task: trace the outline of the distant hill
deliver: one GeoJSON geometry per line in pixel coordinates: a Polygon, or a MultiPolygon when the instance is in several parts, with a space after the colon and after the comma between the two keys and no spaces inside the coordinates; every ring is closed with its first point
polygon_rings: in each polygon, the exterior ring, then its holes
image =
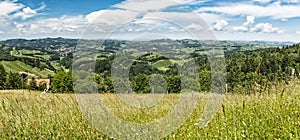
{"type": "MultiPolygon", "coordinates": [[[[164,39],[148,41],[100,40],[86,40],[55,38],[24,40],[22,39],[13,39],[0,42],[0,62],[6,71],[16,73],[22,71],[28,72],[36,75],[42,78],[64,78],[64,74],[58,71],[69,71],[72,67],[73,56],[75,50],[82,47],[86,50],[99,51],[95,64],[95,78],[102,93],[113,93],[112,78],[111,71],[119,51],[127,56],[134,59],[133,63],[129,67],[122,65],[116,65],[129,71],[129,78],[132,82],[134,91],[138,93],[149,93],[151,88],[146,83],[151,79],[151,75],[163,75],[166,80],[169,93],[177,93],[181,91],[180,81],[181,76],[178,67],[190,68],[193,61],[199,73],[199,79],[198,81],[193,78],[186,79],[191,85],[194,90],[207,91],[211,88],[211,64],[207,54],[212,54],[216,58],[223,57],[218,52],[224,51],[225,55],[226,71],[226,78],[228,86],[228,91],[247,94],[254,93],[256,89],[255,83],[262,86],[272,83],[286,82],[287,84],[294,77],[299,77],[300,69],[300,51],[299,44],[295,45],[291,42],[245,41],[214,41],[210,40],[204,41],[197,41],[188,39],[180,40],[174,40],[164,39]],[[165,56],[159,52],[163,50],[170,55],[165,56]],[[196,86],[198,82],[200,86],[196,86]]],[[[76,65],[84,69],[89,58],[76,58],[76,65]]],[[[66,73],[69,79],[71,79],[71,73],[66,73]]],[[[223,72],[215,74],[225,74],[223,72]]],[[[53,85],[61,85],[57,83],[53,85]]]]}
{"type": "Polygon", "coordinates": [[[0,43],[4,44],[18,48],[39,49],[48,50],[50,50],[62,48],[67,48],[76,46],[77,44],[78,39],[74,39],[56,38],[45,38],[43,39],[33,39],[29,40],[23,39],[12,39],[3,41],[0,43]]]}
{"type": "Polygon", "coordinates": [[[16,39],[8,40],[0,42],[0,63],[2,63],[7,71],[15,72],[24,71],[32,73],[41,77],[41,78],[45,78],[53,76],[58,70],[62,70],[66,69],[66,61],[69,61],[68,54],[72,52],[70,48],[74,48],[78,40],[73,39],[69,39],[57,38],[53,39],[47,38],[45,39],[33,39],[35,40],[16,39]]]}
{"type": "MultiPolygon", "coordinates": [[[[44,78],[54,75],[57,71],[62,70],[66,70],[71,68],[72,60],[72,54],[77,45],[79,39],[68,39],[58,37],[60,38],[53,38],[33,39],[29,40],[23,39],[13,39],[2,41],[0,43],[0,61],[4,66],[7,71],[17,72],[20,71],[25,71],[30,72],[44,78]]],[[[278,48],[276,47],[282,48],[281,47],[293,44],[293,42],[279,42],[257,41],[197,41],[188,39],[182,40],[175,40],[164,39],[160,40],[147,41],[143,42],[142,41],[141,45],[145,45],[157,42],[163,42],[170,43],[175,42],[180,43],[186,48],[181,51],[191,53],[195,53],[203,51],[208,51],[211,49],[207,46],[215,45],[224,50],[226,54],[231,53],[238,51],[247,51],[273,47],[278,48]]],[[[79,40],[82,42],[87,42],[100,45],[103,42],[102,49],[99,49],[100,53],[101,53],[98,58],[101,65],[106,65],[107,62],[111,62],[110,58],[111,54],[117,51],[121,48],[127,46],[128,41],[112,40],[92,40],[79,40]]],[[[167,70],[167,68],[171,63],[167,61],[162,60],[156,63],[155,67],[162,70],[167,70]],[[163,64],[167,64],[167,66],[162,66],[163,64]]],[[[137,56],[139,52],[137,49],[137,54],[132,54],[137,56]]],[[[179,64],[183,62],[178,61],[179,64]]],[[[98,70],[101,72],[103,70],[98,70]]]]}

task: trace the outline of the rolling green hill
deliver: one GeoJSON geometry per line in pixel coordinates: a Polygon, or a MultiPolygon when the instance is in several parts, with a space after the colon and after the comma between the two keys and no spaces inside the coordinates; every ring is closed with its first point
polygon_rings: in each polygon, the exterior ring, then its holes
{"type": "Polygon", "coordinates": [[[0,63],[2,64],[7,72],[11,72],[16,73],[21,71],[25,71],[36,75],[40,77],[41,78],[45,78],[49,77],[50,74],[51,76],[55,74],[55,72],[48,69],[39,70],[41,69],[34,67],[33,67],[24,63],[20,61],[1,61],[0,63]]]}
{"type": "Polygon", "coordinates": [[[42,78],[52,77],[57,71],[69,69],[71,64],[71,58],[68,54],[73,53],[70,48],[74,48],[76,44],[77,40],[73,39],[53,38],[47,38],[45,39],[35,39],[31,40],[19,39],[15,39],[3,41],[0,42],[0,63],[4,66],[6,71],[9,72],[17,73],[21,71],[25,71],[36,75],[42,78]]]}
{"type": "MultiPolygon", "coordinates": [[[[81,44],[77,45],[78,39],[51,38],[35,39],[30,40],[20,39],[13,39],[0,42],[0,61],[3,65],[6,71],[16,73],[20,71],[25,71],[39,76],[43,78],[53,77],[58,71],[67,71],[72,68],[73,54],[76,48],[92,49],[99,52],[95,66],[95,73],[104,76],[100,78],[106,80],[106,87],[111,87],[111,68],[114,61],[118,56],[118,52],[128,53],[128,57],[136,59],[130,67],[129,75],[129,79],[136,82],[135,87],[137,88],[147,81],[152,74],[161,74],[165,76],[170,85],[176,86],[176,90],[171,91],[175,93],[180,92],[180,74],[177,66],[187,66],[194,60],[201,79],[198,82],[204,81],[209,82],[211,77],[209,60],[206,53],[211,54],[214,52],[224,51],[226,63],[226,76],[229,91],[234,92],[240,92],[242,88],[249,93],[253,87],[254,78],[258,84],[264,85],[273,82],[289,81],[290,72],[294,69],[295,75],[299,75],[300,67],[300,52],[299,45],[289,46],[289,42],[270,42],[222,41],[207,41],[185,40],[163,40],[141,41],[132,42],[128,41],[112,40],[107,40],[103,42],[99,40],[80,40],[81,44]],[[160,54],[161,50],[172,54],[167,56],[160,54]],[[137,79],[143,79],[138,82],[137,79]]],[[[195,86],[195,89],[205,90],[209,84],[202,83],[200,88],[195,86]]],[[[80,64],[84,67],[85,62],[90,59],[85,57],[76,60],[81,60],[80,64]]],[[[147,91],[151,88],[145,87],[145,89],[141,89],[141,93],[147,91]]],[[[189,79],[191,83],[196,83],[193,79],[189,79]]],[[[104,92],[114,92],[112,90],[104,92]]],[[[103,82],[100,79],[99,83],[103,82]]]]}

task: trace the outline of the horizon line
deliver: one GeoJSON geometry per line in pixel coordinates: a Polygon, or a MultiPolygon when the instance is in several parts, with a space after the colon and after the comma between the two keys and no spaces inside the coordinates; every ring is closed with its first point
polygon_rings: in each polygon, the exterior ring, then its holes
{"type": "MultiPolygon", "coordinates": [[[[157,38],[159,39],[154,39],[136,40],[137,41],[149,41],[166,40],[170,40],[174,41],[179,40],[185,40],[202,41],[228,41],[245,42],[272,42],[289,43],[300,43],[300,41],[296,42],[297,41],[284,41],[260,40],[247,40],[223,39],[217,40],[219,39],[214,40],[210,39],[205,40],[200,40],[188,38],[176,39],[175,37],[174,39],[168,38],[157,38]]],[[[93,38],[95,39],[89,38],[81,38],[63,37],[59,36],[61,37],[50,37],[32,38],[23,38],[21,37],[4,39],[0,39],[0,42],[2,42],[10,40],[30,40],[28,41],[32,40],[47,39],[60,39],[58,38],[66,39],[83,40],[94,40],[92,41],[99,40],[108,40],[125,41],[134,41],[129,39],[125,39],[111,38],[107,39],[93,38]]]]}

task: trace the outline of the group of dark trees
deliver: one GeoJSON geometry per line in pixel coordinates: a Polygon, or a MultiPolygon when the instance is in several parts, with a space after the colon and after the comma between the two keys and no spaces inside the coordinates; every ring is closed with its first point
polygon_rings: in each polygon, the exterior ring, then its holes
{"type": "Polygon", "coordinates": [[[19,89],[23,88],[22,85],[22,78],[18,73],[14,73],[10,72],[7,73],[4,68],[3,65],[0,64],[0,90],[7,89],[19,89]]]}
{"type": "Polygon", "coordinates": [[[226,56],[227,70],[227,82],[229,86],[229,91],[235,91],[243,89],[244,91],[249,92],[255,87],[255,82],[261,85],[265,85],[268,83],[278,84],[283,82],[287,84],[294,78],[299,78],[300,62],[300,45],[299,44],[280,48],[271,48],[253,51],[243,52],[238,52],[230,54],[226,56]],[[294,69],[295,73],[291,73],[294,69]]]}

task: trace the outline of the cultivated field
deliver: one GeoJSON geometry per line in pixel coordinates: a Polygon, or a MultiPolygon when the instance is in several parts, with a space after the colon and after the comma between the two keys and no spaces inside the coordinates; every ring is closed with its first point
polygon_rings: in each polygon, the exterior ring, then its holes
{"type": "Polygon", "coordinates": [[[7,72],[12,72],[17,73],[21,71],[24,71],[29,72],[38,76],[42,77],[47,78],[48,75],[52,75],[56,74],[52,71],[47,69],[41,70],[38,68],[27,65],[24,63],[20,61],[1,61],[0,64],[2,64],[7,72]]]}
{"type": "MultiPolygon", "coordinates": [[[[197,106],[188,120],[177,130],[164,139],[260,139],[300,139],[300,85],[297,83],[292,86],[287,87],[284,91],[280,88],[256,94],[250,95],[229,94],[225,96],[224,101],[218,112],[207,127],[200,129],[197,124],[198,120],[201,118],[202,112],[208,96],[203,93],[199,98],[197,106]]],[[[110,139],[98,131],[83,117],[75,99],[75,94],[52,94],[50,93],[40,96],[39,92],[30,92],[20,90],[16,91],[0,91],[0,138],[3,139],[110,139]]],[[[125,120],[136,122],[149,122],[153,120],[165,116],[177,101],[178,95],[173,94],[167,95],[156,105],[160,107],[154,107],[146,109],[138,109],[124,105],[120,107],[121,102],[115,94],[103,94],[102,97],[113,113],[125,120]]]]}

